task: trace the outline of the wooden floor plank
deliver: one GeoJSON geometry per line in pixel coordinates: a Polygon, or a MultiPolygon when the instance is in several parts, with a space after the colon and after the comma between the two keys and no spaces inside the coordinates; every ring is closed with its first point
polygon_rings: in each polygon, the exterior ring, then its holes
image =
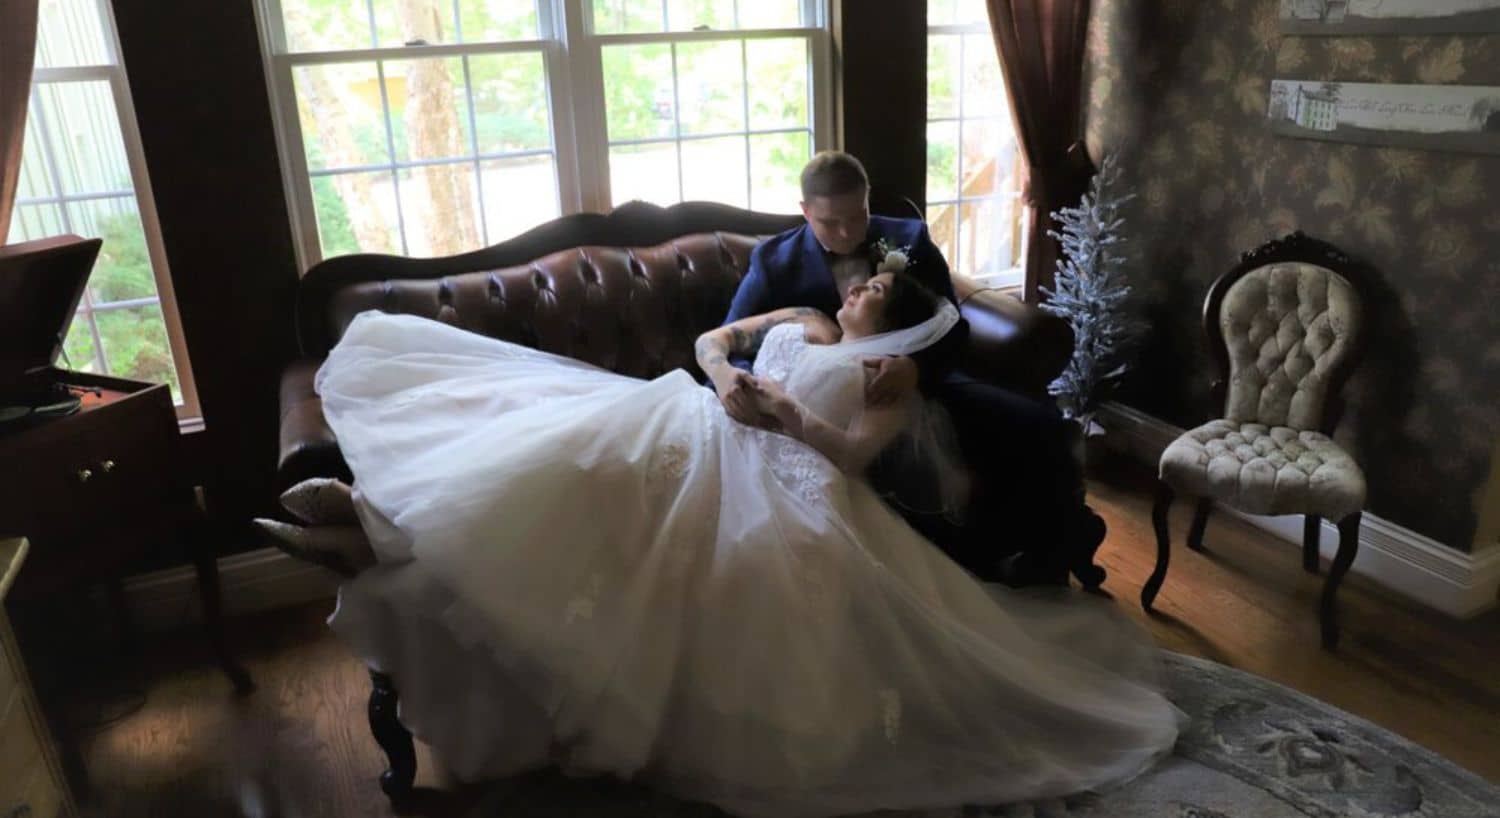
{"type": "MultiPolygon", "coordinates": [[[[1219,661],[1293,687],[1402,734],[1497,782],[1500,773],[1500,611],[1461,623],[1405,602],[1352,575],[1341,593],[1344,635],[1337,654],[1320,650],[1316,609],[1322,577],[1305,574],[1298,549],[1223,514],[1212,518],[1205,541],[1210,553],[1197,555],[1182,546],[1191,515],[1189,503],[1178,503],[1171,517],[1175,543],[1172,566],[1152,617],[1138,607],[1139,590],[1155,561],[1155,545],[1149,517],[1151,474],[1125,461],[1106,461],[1090,484],[1092,502],[1109,523],[1110,535],[1099,558],[1111,573],[1106,587],[1120,609],[1144,624],[1165,648],[1219,661]]],[[[251,697],[236,698],[193,633],[158,641],[142,659],[148,697],[140,712],[73,742],[89,772],[83,807],[89,816],[317,816],[462,815],[480,791],[459,786],[441,774],[429,750],[419,747],[419,796],[397,813],[374,782],[385,764],[364,720],[368,681],[364,668],[323,626],[331,601],[242,619],[231,624],[234,643],[260,687],[251,697]]]]}

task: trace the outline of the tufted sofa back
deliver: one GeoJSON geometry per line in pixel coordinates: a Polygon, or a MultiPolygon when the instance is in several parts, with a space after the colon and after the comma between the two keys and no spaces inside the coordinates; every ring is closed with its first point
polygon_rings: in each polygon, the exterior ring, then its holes
{"type": "Polygon", "coordinates": [[[1323,423],[1325,405],[1335,384],[1334,377],[1354,353],[1361,328],[1361,302],[1357,291],[1346,277],[1315,263],[1285,262],[1263,265],[1244,274],[1225,292],[1217,323],[1228,351],[1229,374],[1225,413],[1230,420],[1316,431],[1323,423]]]}
{"type": "Polygon", "coordinates": [[[578,359],[631,376],[652,378],[679,366],[696,372],[692,345],[699,334],[720,324],[745,270],[757,236],[717,232],[688,235],[649,247],[583,246],[555,252],[530,262],[509,267],[428,278],[366,280],[342,286],[330,294],[326,306],[326,336],[317,345],[325,349],[336,343],[357,313],[371,309],[424,316],[485,335],[578,359]]]}

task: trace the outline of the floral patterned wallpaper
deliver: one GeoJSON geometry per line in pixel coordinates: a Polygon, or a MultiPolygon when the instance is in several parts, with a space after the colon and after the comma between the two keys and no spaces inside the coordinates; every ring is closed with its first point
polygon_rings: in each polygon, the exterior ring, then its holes
{"type": "Polygon", "coordinates": [[[1500,36],[1318,38],[1281,36],[1277,30],[1278,0],[1095,0],[1086,83],[1090,153],[1121,152],[1125,183],[1139,195],[1129,208],[1127,230],[1140,305],[1153,326],[1137,371],[1123,387],[1119,401],[1188,428],[1215,414],[1208,392],[1213,373],[1199,325],[1202,300],[1211,281],[1234,265],[1239,253],[1298,228],[1372,264],[1381,282],[1367,310],[1373,332],[1361,367],[1343,393],[1349,404],[1335,438],[1351,449],[1368,474],[1369,511],[1463,551],[1471,548],[1500,428],[1500,158],[1296,140],[1272,135],[1265,120],[1271,78],[1377,82],[1500,85],[1500,36]]]}

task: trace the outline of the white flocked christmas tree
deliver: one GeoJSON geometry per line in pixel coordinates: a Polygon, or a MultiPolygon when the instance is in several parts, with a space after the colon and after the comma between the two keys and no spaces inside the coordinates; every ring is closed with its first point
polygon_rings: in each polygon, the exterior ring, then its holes
{"type": "Polygon", "coordinates": [[[1041,288],[1047,297],[1040,309],[1068,320],[1074,332],[1074,354],[1062,373],[1049,386],[1049,393],[1055,396],[1063,415],[1077,421],[1088,435],[1102,432],[1092,421],[1110,386],[1129,370],[1128,352],[1142,332],[1142,325],[1131,316],[1128,300],[1131,289],[1126,283],[1122,206],[1135,196],[1118,194],[1120,170],[1115,155],[1107,155],[1077,206],[1064,208],[1050,215],[1062,230],[1048,233],[1061,242],[1063,255],[1058,261],[1054,289],[1041,288]]]}

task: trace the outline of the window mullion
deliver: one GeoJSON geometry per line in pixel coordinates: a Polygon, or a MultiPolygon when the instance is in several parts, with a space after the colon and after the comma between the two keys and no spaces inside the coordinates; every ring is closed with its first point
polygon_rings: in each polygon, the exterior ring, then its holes
{"type": "Polygon", "coordinates": [[[966,64],[966,37],[961,34],[957,36],[959,44],[958,79],[957,89],[958,107],[956,165],[956,188],[955,195],[958,201],[955,205],[954,222],[955,253],[959,258],[960,273],[969,274],[969,270],[963,268],[963,230],[964,162],[964,144],[966,64]]]}
{"type": "Polygon", "coordinates": [[[554,145],[559,152],[558,170],[565,212],[607,211],[611,201],[608,159],[607,124],[604,108],[601,47],[597,38],[590,34],[587,25],[592,11],[587,0],[558,0],[564,12],[563,29],[553,47],[554,71],[549,80],[549,97],[554,118],[554,145]]]}

